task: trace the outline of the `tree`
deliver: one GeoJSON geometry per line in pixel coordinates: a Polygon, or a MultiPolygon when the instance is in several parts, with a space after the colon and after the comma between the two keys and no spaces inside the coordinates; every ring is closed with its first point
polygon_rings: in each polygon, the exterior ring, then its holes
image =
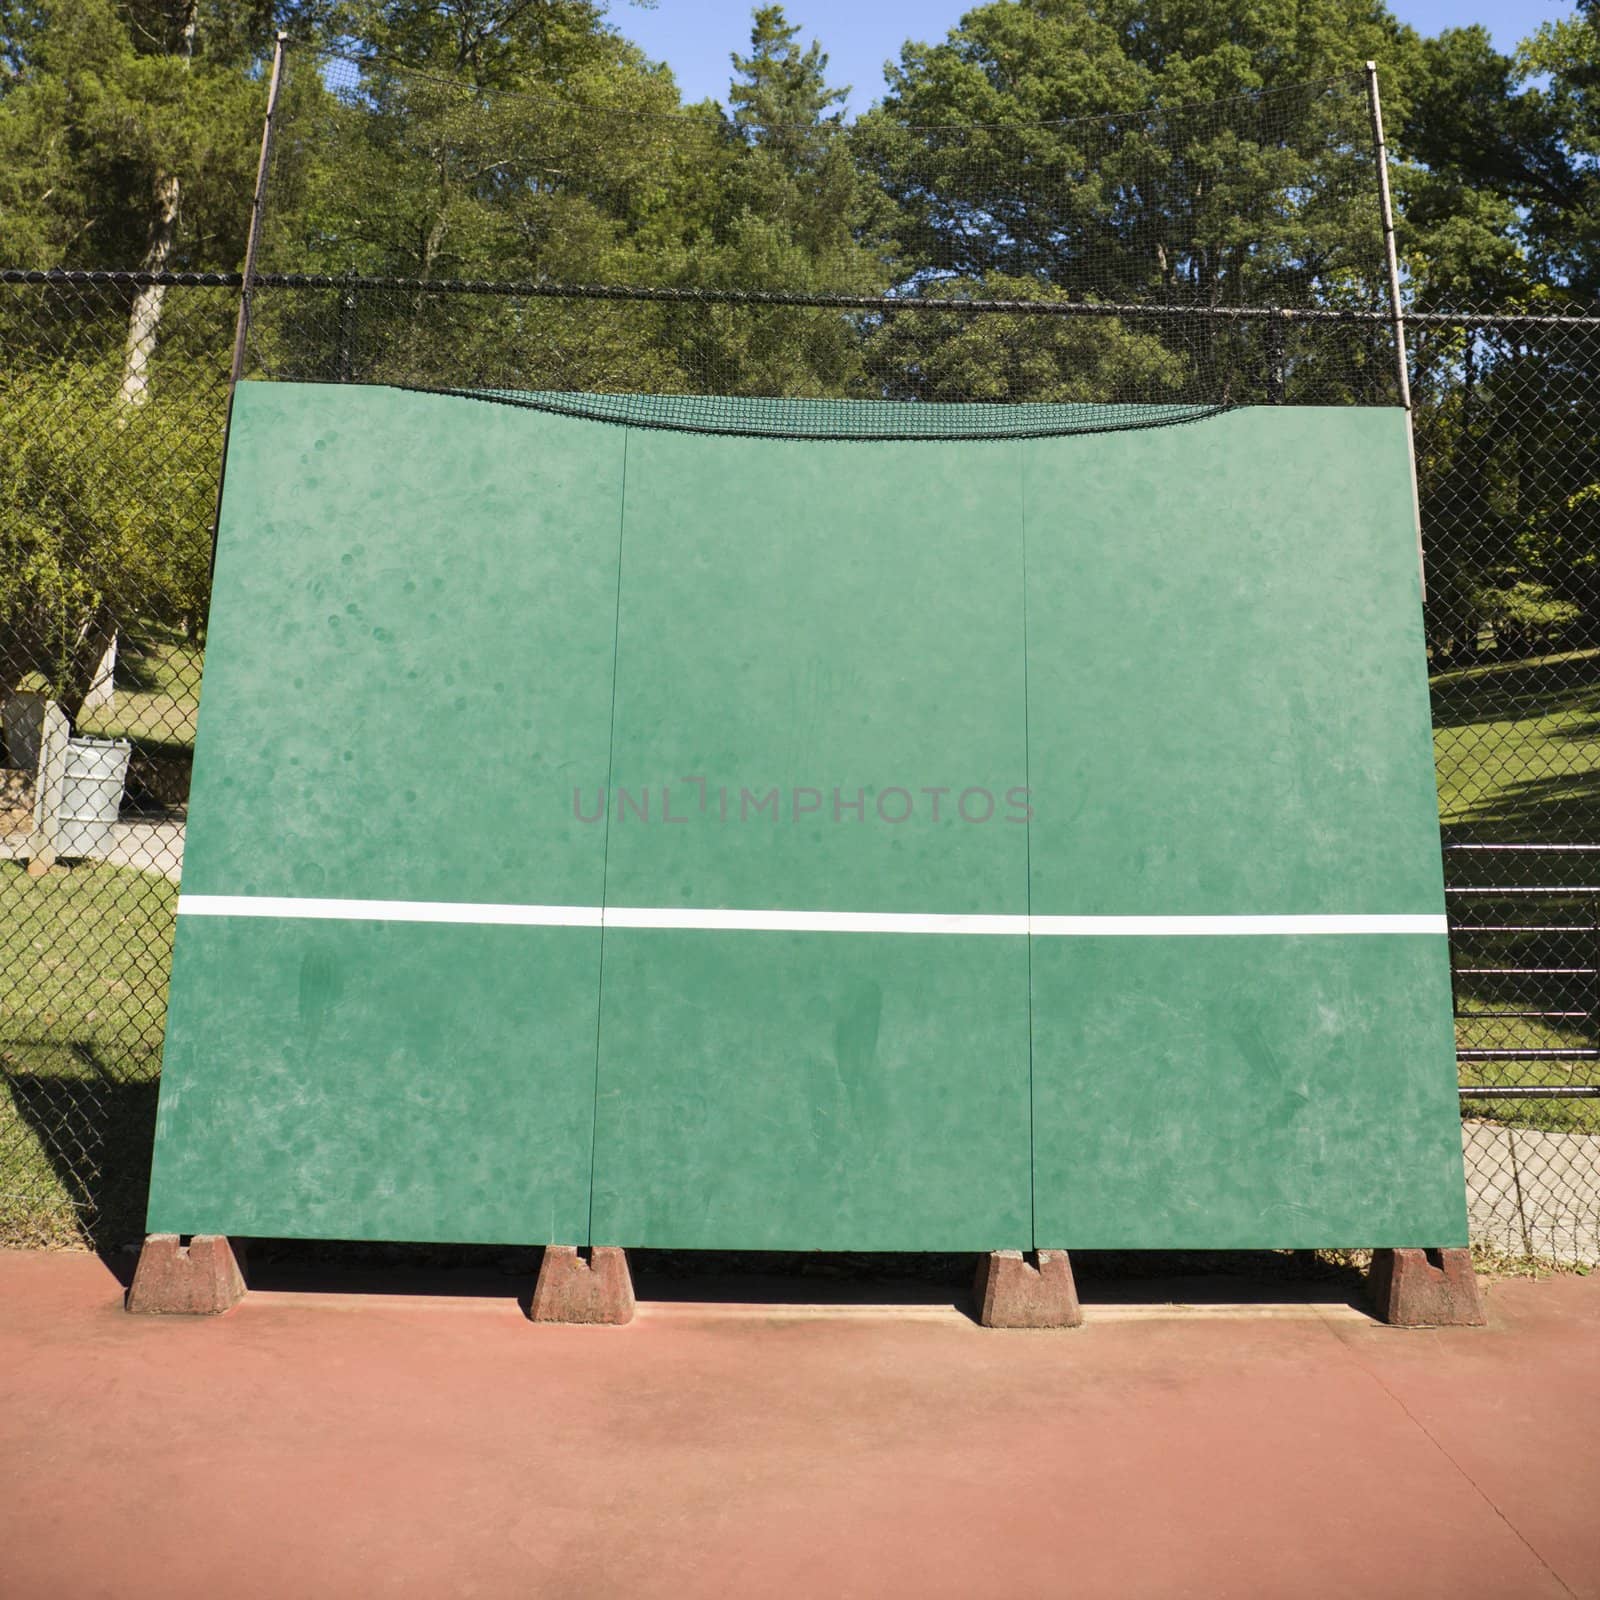
{"type": "MultiPolygon", "coordinates": [[[[350,59],[291,74],[284,102],[265,261],[298,270],[434,278],[659,283],[680,278],[700,227],[708,225],[706,191],[724,142],[720,121],[708,107],[683,115],[673,78],[600,20],[599,7],[576,3],[422,5],[406,1],[346,8],[350,59]]],[[[291,370],[302,376],[359,376],[515,387],[530,374],[537,385],[608,388],[671,385],[676,369],[661,337],[661,310],[545,299],[532,306],[501,299],[356,296],[335,316],[312,303],[258,301],[263,345],[276,339],[291,370]]]]}
{"type": "MultiPolygon", "coordinates": [[[[943,402],[1113,404],[1119,401],[1182,403],[1215,400],[1215,394],[1195,391],[1190,365],[1155,332],[1111,318],[1046,318],[1031,314],[923,312],[884,315],[868,346],[868,359],[881,393],[891,399],[943,402]]],[[[992,273],[981,284],[968,280],[941,281],[939,291],[945,299],[1044,301],[1068,297],[1034,278],[1006,278],[992,273]]]]}
{"type": "Polygon", "coordinates": [[[1419,44],[1404,114],[1396,123],[1397,146],[1404,159],[1396,175],[1401,245],[1412,300],[1422,308],[1437,304],[1516,303],[1539,277],[1542,249],[1532,242],[1529,225],[1550,203],[1562,208],[1575,197],[1570,160],[1554,105],[1546,93],[1523,82],[1524,73],[1514,57],[1495,50],[1485,28],[1453,28],[1419,44]]]}
{"type": "Polygon", "coordinates": [[[883,258],[871,236],[874,220],[881,221],[885,213],[854,162],[840,110],[850,90],[826,83],[827,56],[815,41],[803,50],[780,5],[767,5],[755,11],[749,57],[731,56],[737,74],[730,88],[731,121],[741,158],[728,169],[731,223],[727,235],[728,278],[746,286],[865,292],[885,282],[883,258]]]}
{"type": "MultiPolygon", "coordinates": [[[[881,234],[888,208],[855,162],[840,110],[849,90],[827,83],[827,57],[815,41],[802,48],[780,5],[768,5],[754,12],[749,55],[732,54],[731,110],[721,122],[720,151],[705,166],[711,179],[678,281],[699,287],[816,293],[876,294],[888,285],[889,275],[881,234]]],[[[718,305],[675,316],[670,326],[681,364],[697,390],[738,394],[837,396],[864,392],[867,383],[860,320],[822,308],[718,305]]]]}
{"type": "Polygon", "coordinates": [[[208,580],[210,518],[215,478],[195,456],[195,440],[201,438],[213,465],[220,455],[220,416],[208,434],[194,430],[195,416],[157,402],[130,410],[109,402],[120,382],[121,363],[114,355],[96,362],[68,361],[0,374],[0,702],[29,674],[37,673],[47,691],[74,717],[100,658],[83,641],[101,617],[120,627],[136,621],[174,622],[203,610],[208,580]],[[180,450],[191,471],[165,470],[180,450]]]}
{"type": "Polygon", "coordinates": [[[1560,286],[1572,300],[1591,303],[1600,297],[1600,0],[1581,0],[1571,18],[1546,24],[1519,51],[1519,68],[1526,76],[1549,75],[1543,88],[1529,90],[1554,125],[1557,150],[1541,149],[1515,183],[1515,191],[1528,207],[1527,233],[1546,280],[1560,286]]]}
{"type": "Polygon", "coordinates": [[[15,65],[0,94],[0,248],[12,265],[127,268],[154,250],[171,269],[236,269],[242,256],[266,84],[259,69],[271,23],[285,14],[209,0],[76,0],[73,5],[42,8],[35,26],[5,28],[15,65]],[[261,10],[259,26],[244,24],[261,10]]]}
{"type": "MultiPolygon", "coordinates": [[[[83,0],[74,6],[10,12],[6,34],[12,73],[0,98],[0,239],[12,263],[141,266],[148,272],[236,265],[242,247],[262,95],[248,62],[248,14],[201,0],[83,0]]],[[[57,299],[31,327],[10,327],[14,350],[39,364],[18,366],[7,399],[45,438],[23,447],[10,439],[7,554],[15,559],[4,641],[8,676],[37,671],[73,718],[118,627],[194,598],[187,576],[179,592],[161,585],[191,570],[210,518],[177,487],[132,509],[143,485],[165,477],[172,443],[167,408],[155,403],[168,291],[149,283],[97,298],[57,299]],[[128,499],[125,508],[69,468],[75,451],[94,460],[128,499]],[[164,504],[167,521],[159,530],[144,523],[144,512],[164,504]],[[9,497],[26,482],[33,509],[9,497]],[[32,514],[35,537],[25,540],[20,519],[32,514]],[[134,578],[154,586],[137,601],[134,578]]],[[[164,368],[175,380],[193,356],[181,348],[164,368]]],[[[197,386],[174,397],[181,411],[197,386]]]]}
{"type": "MultiPolygon", "coordinates": [[[[975,8],[940,45],[906,45],[880,109],[862,120],[860,148],[902,206],[908,267],[921,272],[1032,275],[1084,296],[1179,299],[1207,305],[1286,302],[1341,294],[1376,261],[1370,164],[1362,161],[1367,116],[1358,74],[1368,56],[1405,64],[1416,40],[1371,0],[1263,0],[1245,13],[1199,0],[1029,0],[975,8]],[[1296,89],[1337,73],[1346,79],[1343,93],[1296,89]]],[[[1389,74],[1397,96],[1403,71],[1389,74]]]]}
{"type": "Polygon", "coordinates": [[[788,23],[781,4],[758,7],[753,14],[750,55],[742,58],[736,51],[730,58],[736,73],[729,95],[733,124],[752,146],[773,153],[789,172],[814,170],[822,164],[842,124],[841,108],[849,98],[849,86],[829,87],[825,75],[829,59],[815,40],[803,50],[798,44],[800,27],[788,23]]]}
{"type": "MultiPolygon", "coordinates": [[[[1437,657],[1473,653],[1486,626],[1503,654],[1541,648],[1563,628],[1600,617],[1600,413],[1588,399],[1600,385],[1600,352],[1578,332],[1532,325],[1472,333],[1427,329],[1413,337],[1424,527],[1430,574],[1430,631],[1437,657]]],[[[1495,50],[1483,29],[1452,29],[1423,44],[1418,77],[1400,141],[1411,161],[1401,172],[1402,240],[1411,295],[1419,305],[1553,309],[1594,296],[1600,285],[1600,129],[1595,120],[1595,8],[1590,4],[1566,21],[1545,27],[1512,56],[1495,50]]]]}
{"type": "MultiPolygon", "coordinates": [[[[1189,0],[1025,0],[975,7],[939,45],[907,44],[882,104],[856,126],[856,150],[895,203],[901,282],[916,293],[950,282],[979,297],[988,285],[1032,283],[1048,297],[1217,309],[1278,304],[1372,307],[1382,304],[1382,260],[1361,62],[1371,55],[1404,62],[1416,40],[1372,0],[1262,0],[1245,11],[1189,0]]],[[[1176,365],[1188,368],[1180,388],[1255,399],[1289,387],[1327,399],[1370,399],[1393,391],[1379,360],[1383,335],[1279,348],[1274,328],[1201,319],[1114,324],[1092,342],[1075,335],[1085,365],[1073,372],[1061,366],[1074,342],[1034,317],[1031,337],[1053,344],[1058,360],[1029,369],[1079,389],[1108,372],[1145,375],[1142,385],[1120,381],[1108,398],[1165,400],[1176,365]],[[1150,342],[1163,342],[1173,360],[1150,363],[1150,342]],[[1116,342],[1136,340],[1119,358],[1116,342]]]]}
{"type": "MultiPolygon", "coordinates": [[[[692,287],[875,291],[887,281],[880,253],[866,239],[875,195],[854,165],[820,49],[801,50],[777,7],[761,13],[726,116],[716,105],[682,107],[673,78],[600,21],[597,7],[578,5],[407,4],[369,7],[354,62],[293,86],[285,102],[270,261],[320,271],[692,287]]],[[[353,296],[344,322],[314,310],[261,334],[320,366],[301,375],[365,374],[472,386],[840,393],[861,381],[860,334],[848,319],[808,311],[542,299],[536,302],[353,296]]]]}
{"type": "Polygon", "coordinates": [[[656,166],[663,142],[651,121],[681,110],[672,74],[603,22],[604,6],[574,0],[349,0],[339,14],[351,61],[332,68],[323,107],[290,107],[285,125],[331,141],[318,186],[307,192],[297,247],[309,247],[320,266],[429,276],[535,276],[584,263],[572,276],[596,278],[618,242],[647,227],[677,175],[656,166]]]}

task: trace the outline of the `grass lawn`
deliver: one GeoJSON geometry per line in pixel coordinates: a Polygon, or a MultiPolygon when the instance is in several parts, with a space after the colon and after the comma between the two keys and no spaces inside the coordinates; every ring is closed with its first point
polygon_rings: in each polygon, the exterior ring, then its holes
{"type": "Polygon", "coordinates": [[[171,755],[193,751],[203,652],[174,630],[146,628],[138,636],[124,640],[119,655],[116,692],[113,704],[87,711],[80,720],[82,733],[96,737],[124,737],[152,755],[171,755]]]}
{"type": "MultiPolygon", "coordinates": [[[[1600,843],[1600,649],[1477,665],[1433,676],[1436,757],[1443,835],[1451,842],[1600,843]]],[[[1477,977],[1460,970],[1457,980],[1458,1040],[1463,1047],[1528,1050],[1595,1046],[1600,986],[1592,976],[1477,977]],[[1511,1010],[1578,1011],[1589,1015],[1555,1019],[1494,1017],[1493,1012],[1511,1010]]],[[[1457,934],[1457,967],[1571,967],[1600,965],[1600,895],[1451,897],[1452,917],[1485,925],[1534,924],[1557,932],[1457,934]]],[[[1451,884],[1600,886],[1600,854],[1455,852],[1446,859],[1451,884]]],[[[1505,1123],[1569,1131],[1600,1132],[1600,1100],[1469,1101],[1464,1110],[1505,1123]]],[[[1600,1083],[1600,1062],[1509,1061],[1462,1062],[1462,1083],[1558,1086],[1600,1083]]]]}
{"type": "MultiPolygon", "coordinates": [[[[1445,840],[1600,843],[1600,650],[1585,650],[1442,672],[1432,678],[1436,765],[1445,840]]],[[[1543,865],[1544,878],[1517,881],[1571,882],[1565,864],[1543,865]]],[[[1519,871],[1535,863],[1523,860],[1519,871]]]]}
{"type": "Polygon", "coordinates": [[[81,1241],[80,1216],[99,1242],[138,1238],[142,1228],[177,888],[161,877],[102,865],[83,865],[34,880],[19,865],[0,861],[0,957],[5,975],[0,1002],[0,1243],[65,1244],[81,1241]]]}
{"type": "MultiPolygon", "coordinates": [[[[177,887],[158,875],[88,863],[32,881],[18,864],[0,862],[0,1150],[0,1243],[62,1245],[83,1242],[85,1227],[95,1242],[130,1240],[141,1235],[167,992],[177,887]]],[[[92,737],[127,737],[143,755],[171,761],[193,751],[202,653],[177,631],[147,625],[120,640],[115,701],[84,713],[79,730],[92,737]]]]}
{"type": "MultiPolygon", "coordinates": [[[[1462,1099],[1463,1115],[1524,1127],[1572,1133],[1600,1134],[1600,1101],[1590,1098],[1544,1099],[1524,1101],[1462,1099]]],[[[1595,1060],[1568,1062],[1534,1061],[1460,1062],[1459,1075],[1461,1084],[1558,1086],[1595,1084],[1600,1078],[1595,1060]]],[[[1566,1031],[1530,1020],[1521,1024],[1525,1031],[1516,1048],[1551,1048],[1590,1044],[1593,1035],[1566,1031]]]]}
{"type": "MultiPolygon", "coordinates": [[[[120,637],[113,703],[84,710],[76,730],[88,737],[123,737],[153,757],[173,757],[193,752],[203,650],[187,642],[180,631],[143,623],[137,633],[120,637]]],[[[44,686],[37,677],[28,677],[18,687],[35,692],[44,686]]]]}

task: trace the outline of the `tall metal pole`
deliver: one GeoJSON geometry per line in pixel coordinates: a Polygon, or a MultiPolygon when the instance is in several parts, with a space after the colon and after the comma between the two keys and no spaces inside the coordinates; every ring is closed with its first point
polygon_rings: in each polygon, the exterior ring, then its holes
{"type": "Polygon", "coordinates": [[[1401,403],[1409,412],[1411,404],[1403,305],[1401,294],[1387,153],[1382,117],[1376,62],[1369,59],[1365,64],[1366,85],[1375,151],[1390,310],[1395,339],[1397,373],[1401,403]]]}
{"type": "Polygon", "coordinates": [[[287,35],[281,31],[276,34],[266,107],[243,266],[241,292],[231,361],[211,543],[209,570],[214,573],[228,448],[236,387],[242,374],[249,326],[254,270],[263,220],[275,117],[282,80],[282,71],[287,35]]]}
{"type": "Polygon", "coordinates": [[[243,367],[249,323],[254,270],[263,220],[275,119],[282,76],[282,67],[287,35],[280,31],[275,37],[274,49],[243,269],[243,281],[230,374],[230,393],[241,377],[243,367]]]}
{"type": "Polygon", "coordinates": [[[1406,411],[1415,525],[1422,600],[1427,601],[1427,588],[1415,454],[1414,429],[1403,301],[1401,291],[1388,165],[1388,156],[1383,124],[1376,61],[1365,62],[1365,78],[1375,153],[1389,304],[1394,337],[1399,402],[1406,411]]]}

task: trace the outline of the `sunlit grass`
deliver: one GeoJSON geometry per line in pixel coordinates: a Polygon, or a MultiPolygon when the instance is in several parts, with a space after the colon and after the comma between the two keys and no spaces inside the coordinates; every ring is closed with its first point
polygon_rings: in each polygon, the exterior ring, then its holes
{"type": "MultiPolygon", "coordinates": [[[[1600,843],[1600,649],[1480,663],[1436,674],[1432,679],[1436,762],[1442,828],[1447,842],[1600,843]]],[[[1557,1019],[1494,1017],[1494,1010],[1583,1010],[1600,1005],[1600,987],[1593,978],[1477,980],[1457,970],[1457,1033],[1460,1046],[1516,1050],[1589,1048],[1596,1044],[1595,1016],[1557,1019]]],[[[1457,938],[1457,965],[1586,966],[1600,965],[1600,938],[1583,925],[1600,919],[1600,896],[1566,895],[1560,899],[1517,895],[1494,901],[1490,922],[1572,923],[1573,933],[1457,938]]],[[[1587,887],[1600,882],[1600,854],[1520,852],[1514,856],[1452,855],[1451,878],[1456,882],[1587,887]]],[[[1575,1132],[1600,1132],[1600,1101],[1565,1098],[1518,1101],[1466,1100],[1465,1113],[1519,1126],[1575,1132]]],[[[1558,1087],[1600,1083],[1600,1061],[1512,1060],[1460,1063],[1462,1084],[1558,1087]]],[[[1451,907],[1458,917],[1467,908],[1459,899],[1451,907]]]]}
{"type": "Polygon", "coordinates": [[[156,631],[124,641],[119,658],[116,693],[111,704],[87,709],[79,720],[78,732],[95,737],[123,737],[154,753],[169,753],[193,748],[201,674],[202,650],[175,633],[156,631]]]}
{"type": "Polygon", "coordinates": [[[43,1244],[82,1242],[81,1219],[95,1238],[131,1238],[139,1233],[146,1185],[177,891],[164,877],[91,863],[32,880],[18,863],[0,863],[0,958],[6,975],[0,994],[0,1242],[43,1244]]]}

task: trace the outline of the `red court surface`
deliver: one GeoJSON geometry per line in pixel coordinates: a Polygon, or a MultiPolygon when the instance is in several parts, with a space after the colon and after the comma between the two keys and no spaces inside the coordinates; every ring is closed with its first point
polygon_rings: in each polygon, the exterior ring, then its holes
{"type": "Polygon", "coordinates": [[[1090,1324],[1078,1332],[985,1332],[946,1303],[903,1309],[647,1301],[626,1329],[533,1327],[504,1288],[469,1295],[260,1292],[220,1320],[129,1318],[118,1282],[94,1256],[0,1253],[0,1594],[11,1600],[48,1596],[821,1596],[1600,1596],[1600,1277],[1495,1282],[1488,1329],[1410,1332],[1380,1327],[1347,1305],[1154,1310],[1085,1301],[1090,1324]]]}

